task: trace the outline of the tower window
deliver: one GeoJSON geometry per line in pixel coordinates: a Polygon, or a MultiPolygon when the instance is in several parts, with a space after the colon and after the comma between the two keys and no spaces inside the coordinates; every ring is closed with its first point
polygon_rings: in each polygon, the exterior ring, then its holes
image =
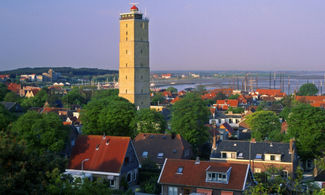
{"type": "Polygon", "coordinates": [[[143,79],[143,78],[142,74],[140,78],[143,79]]]}
{"type": "Polygon", "coordinates": [[[126,37],[126,41],[128,41],[128,37],[126,37]]]}
{"type": "Polygon", "coordinates": [[[128,54],[128,50],[126,50],[126,54],[128,54]]]}
{"type": "Polygon", "coordinates": [[[128,27],[128,24],[126,24],[126,27],[128,27]]]}
{"type": "Polygon", "coordinates": [[[140,51],[141,55],[143,52],[142,48],[140,51]]]}
{"type": "Polygon", "coordinates": [[[128,66],[127,62],[126,64],[126,68],[128,66]]]}
{"type": "Polygon", "coordinates": [[[127,77],[126,75],[126,79],[127,81],[127,77]]]}
{"type": "Polygon", "coordinates": [[[126,88],[125,93],[127,93],[127,89],[126,88]]]}
{"type": "Polygon", "coordinates": [[[126,31],[126,35],[128,35],[128,31],[126,31]]]}
{"type": "Polygon", "coordinates": [[[142,27],[144,30],[145,27],[145,23],[142,23],[142,27]]]}

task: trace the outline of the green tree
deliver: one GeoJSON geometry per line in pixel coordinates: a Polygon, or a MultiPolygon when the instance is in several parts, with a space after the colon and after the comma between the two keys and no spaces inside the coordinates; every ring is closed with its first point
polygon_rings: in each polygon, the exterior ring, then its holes
{"type": "Polygon", "coordinates": [[[174,87],[169,87],[165,90],[168,91],[169,91],[173,94],[177,93],[179,91],[174,87]]]}
{"type": "Polygon", "coordinates": [[[7,86],[1,83],[0,84],[0,100],[1,102],[9,90],[8,91],[7,86]]]}
{"type": "Polygon", "coordinates": [[[297,95],[304,96],[312,96],[317,94],[318,93],[318,89],[315,84],[311,83],[308,83],[304,84],[300,87],[298,92],[297,95]]]}
{"type": "Polygon", "coordinates": [[[227,98],[226,95],[221,92],[217,93],[219,94],[216,94],[215,100],[223,100],[227,98]]]}
{"type": "Polygon", "coordinates": [[[165,99],[161,93],[155,93],[153,97],[151,97],[151,104],[154,105],[162,104],[165,100],[165,99]]]}
{"type": "Polygon", "coordinates": [[[21,105],[25,108],[36,107],[42,107],[45,103],[48,97],[48,93],[46,88],[42,88],[35,96],[35,97],[28,98],[24,98],[22,101],[21,105]]]}
{"type": "Polygon", "coordinates": [[[3,131],[4,131],[8,128],[7,127],[14,119],[13,115],[1,104],[0,105],[0,132],[3,131]]]}
{"type": "Polygon", "coordinates": [[[136,110],[135,106],[125,99],[120,97],[113,96],[103,99],[95,99],[90,101],[82,111],[81,115],[81,119],[83,123],[83,132],[86,134],[91,134],[102,135],[105,133],[106,135],[127,136],[135,136],[135,129],[133,120],[135,116],[136,110]]]}
{"type": "Polygon", "coordinates": [[[104,90],[96,90],[93,95],[92,98],[93,99],[99,99],[106,98],[112,96],[118,96],[119,90],[117,89],[106,89],[104,90]]]}
{"type": "Polygon", "coordinates": [[[137,126],[137,131],[143,133],[164,133],[164,132],[166,129],[167,125],[165,120],[162,114],[154,110],[148,108],[146,109],[142,109],[138,111],[137,112],[135,118],[136,128],[137,126]]]}
{"type": "Polygon", "coordinates": [[[299,156],[303,158],[303,159],[314,158],[319,155],[320,155],[322,151],[325,151],[325,141],[324,143],[325,135],[325,111],[320,108],[313,107],[307,104],[299,104],[292,108],[291,112],[288,117],[288,134],[290,138],[296,138],[296,143],[297,149],[299,156]]]}
{"type": "Polygon", "coordinates": [[[43,154],[46,151],[56,152],[60,152],[64,148],[69,131],[69,129],[63,125],[62,121],[56,113],[40,114],[33,111],[29,111],[23,115],[16,120],[12,125],[11,130],[18,139],[25,143],[28,149],[32,151],[38,151],[43,154]]]}
{"type": "Polygon", "coordinates": [[[21,98],[20,96],[15,93],[10,91],[11,92],[8,92],[5,96],[3,100],[7,102],[20,102],[21,98]]]}
{"type": "Polygon", "coordinates": [[[62,171],[64,170],[65,162],[60,156],[55,155],[51,153],[46,152],[42,154],[32,151],[28,151],[25,145],[17,142],[17,139],[6,133],[0,133],[0,194],[46,194],[46,187],[49,182],[49,178],[45,175],[50,172],[51,172],[55,169],[62,171]]]}
{"type": "Polygon", "coordinates": [[[201,95],[203,94],[207,91],[204,85],[197,85],[195,91],[197,93],[201,95]]]}
{"type": "Polygon", "coordinates": [[[77,87],[75,87],[64,96],[63,95],[62,101],[64,105],[68,107],[70,105],[83,105],[87,103],[85,95],[83,94],[81,89],[77,87]]]}
{"type": "Polygon", "coordinates": [[[180,134],[190,143],[196,148],[201,145],[205,143],[208,139],[208,132],[206,126],[205,128],[205,123],[207,123],[209,114],[208,108],[204,102],[197,93],[187,93],[185,97],[175,103],[172,108],[172,115],[171,124],[172,130],[180,134]]]}
{"type": "Polygon", "coordinates": [[[240,107],[229,107],[228,111],[229,113],[229,111],[235,113],[235,114],[239,114],[244,112],[244,108],[240,107]]]}
{"type": "Polygon", "coordinates": [[[263,111],[257,111],[251,115],[247,116],[247,122],[249,125],[252,131],[252,137],[256,139],[258,141],[266,140],[277,141],[282,141],[283,137],[281,133],[281,125],[278,117],[274,112],[270,111],[265,111],[261,110],[263,111]]]}
{"type": "Polygon", "coordinates": [[[228,100],[229,99],[238,99],[239,95],[240,94],[237,94],[229,96],[228,100]]]}

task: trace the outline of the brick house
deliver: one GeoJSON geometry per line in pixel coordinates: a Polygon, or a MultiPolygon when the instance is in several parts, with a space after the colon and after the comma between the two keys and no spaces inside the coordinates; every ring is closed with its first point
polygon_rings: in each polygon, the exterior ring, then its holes
{"type": "Polygon", "coordinates": [[[285,178],[289,175],[294,176],[298,161],[294,142],[292,139],[290,143],[274,142],[260,142],[250,141],[228,140],[224,140],[217,143],[217,145],[215,141],[213,144],[211,153],[210,160],[214,161],[243,164],[250,164],[251,168],[254,173],[258,173],[266,171],[268,168],[273,167],[277,168],[282,169],[282,173],[285,178]]]}
{"type": "Polygon", "coordinates": [[[83,178],[86,176],[92,178],[103,178],[109,180],[110,188],[119,189],[122,178],[125,178],[129,185],[135,184],[137,181],[139,162],[132,141],[130,137],[107,136],[89,135],[80,135],[77,139],[71,153],[68,169],[66,169],[66,174],[70,174],[75,178],[83,178]]]}
{"type": "Polygon", "coordinates": [[[252,172],[249,165],[245,164],[236,164],[220,162],[194,160],[172,159],[166,159],[162,170],[159,177],[158,182],[161,186],[161,195],[176,195],[180,194],[184,195],[191,194],[205,194],[209,195],[216,194],[226,195],[241,194],[250,186],[255,184],[252,172]]]}

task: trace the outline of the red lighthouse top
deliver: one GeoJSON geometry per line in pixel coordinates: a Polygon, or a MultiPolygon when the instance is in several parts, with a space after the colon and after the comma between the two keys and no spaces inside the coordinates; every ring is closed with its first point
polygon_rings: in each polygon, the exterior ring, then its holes
{"type": "Polygon", "coordinates": [[[138,11],[139,9],[134,5],[129,9],[132,11],[138,11]]]}

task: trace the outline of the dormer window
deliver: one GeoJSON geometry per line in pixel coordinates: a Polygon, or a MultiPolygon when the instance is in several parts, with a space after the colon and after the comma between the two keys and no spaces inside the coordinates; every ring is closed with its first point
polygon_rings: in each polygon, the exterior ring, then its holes
{"type": "Polygon", "coordinates": [[[256,159],[262,159],[262,154],[256,154],[256,159]]]}
{"type": "Polygon", "coordinates": [[[143,159],[144,158],[147,158],[148,156],[148,152],[146,151],[145,150],[142,154],[143,159]]]}
{"type": "Polygon", "coordinates": [[[206,170],[206,182],[227,183],[225,184],[228,184],[230,176],[231,171],[231,167],[223,169],[222,167],[220,170],[220,167],[211,167],[209,166],[206,170]]]}
{"type": "Polygon", "coordinates": [[[177,173],[178,174],[182,174],[183,172],[183,167],[178,167],[176,174],[177,173]]]}
{"type": "Polygon", "coordinates": [[[164,154],[165,153],[158,153],[157,156],[157,158],[163,158],[164,154]]]}
{"type": "Polygon", "coordinates": [[[241,151],[238,155],[238,158],[243,158],[243,153],[241,151]]]}

